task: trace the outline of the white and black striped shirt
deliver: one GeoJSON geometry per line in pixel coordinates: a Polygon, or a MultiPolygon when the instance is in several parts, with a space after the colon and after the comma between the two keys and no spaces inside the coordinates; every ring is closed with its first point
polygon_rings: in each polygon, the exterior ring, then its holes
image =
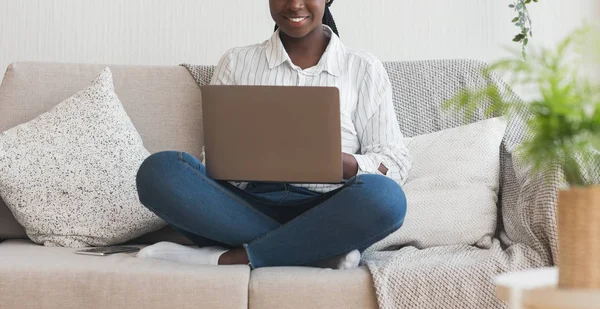
{"type": "MultiPolygon", "coordinates": [[[[288,86],[322,86],[337,87],[340,91],[342,146],[343,152],[354,154],[359,166],[359,174],[381,174],[378,170],[381,163],[389,169],[387,176],[402,185],[406,180],[411,162],[394,112],[391,87],[387,73],[381,62],[371,54],[347,49],[329,27],[324,26],[325,33],[331,37],[328,47],[317,65],[304,70],[292,63],[279,37],[279,31],[275,32],[271,38],[263,43],[229,50],[220,60],[211,82],[215,85],[265,85],[288,86]]],[[[340,187],[340,185],[308,184],[298,185],[317,192],[327,192],[340,187]]]]}

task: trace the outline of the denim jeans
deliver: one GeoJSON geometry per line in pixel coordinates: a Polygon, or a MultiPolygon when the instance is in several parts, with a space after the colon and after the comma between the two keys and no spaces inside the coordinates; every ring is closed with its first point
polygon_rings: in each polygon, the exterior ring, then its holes
{"type": "Polygon", "coordinates": [[[397,183],[383,175],[361,175],[349,180],[339,189],[324,194],[283,183],[250,183],[244,191],[226,182],[213,180],[206,176],[205,168],[201,162],[187,153],[170,151],[157,153],[144,160],[137,174],[137,187],[141,203],[199,246],[218,245],[228,248],[244,246],[252,267],[305,265],[323,260],[356,249],[363,250],[400,228],[404,220],[406,209],[405,195],[397,183]]]}

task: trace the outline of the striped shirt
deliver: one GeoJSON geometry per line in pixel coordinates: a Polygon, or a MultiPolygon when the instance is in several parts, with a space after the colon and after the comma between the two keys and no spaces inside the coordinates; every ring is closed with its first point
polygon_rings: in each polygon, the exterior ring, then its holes
{"type": "MultiPolygon", "coordinates": [[[[327,26],[323,26],[326,34],[330,37],[330,41],[318,64],[304,70],[293,64],[280,39],[279,30],[274,33],[270,39],[260,44],[231,49],[221,58],[211,81],[212,85],[260,85],[283,86],[317,86],[338,87],[340,94],[342,145],[343,152],[353,154],[358,163],[359,169],[358,174],[381,174],[378,169],[381,163],[388,169],[387,175],[401,185],[406,181],[411,162],[394,111],[392,97],[392,90],[387,73],[381,62],[372,54],[354,51],[345,47],[337,36],[327,26]]],[[[339,188],[341,185],[317,184],[294,184],[318,192],[327,192],[339,188]]],[[[242,189],[246,184],[241,184],[242,189]]]]}

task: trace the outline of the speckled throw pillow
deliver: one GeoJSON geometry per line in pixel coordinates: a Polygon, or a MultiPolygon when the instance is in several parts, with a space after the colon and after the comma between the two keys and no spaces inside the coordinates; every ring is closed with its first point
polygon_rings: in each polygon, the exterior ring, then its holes
{"type": "Polygon", "coordinates": [[[34,242],[48,246],[80,247],[118,244],[163,227],[165,223],[139,203],[135,181],[137,170],[149,153],[144,147],[140,137],[114,91],[111,71],[107,68],[94,80],[92,85],[57,105],[49,111],[26,123],[13,128],[0,134],[0,194],[20,224],[24,226],[28,235],[34,242]]]}

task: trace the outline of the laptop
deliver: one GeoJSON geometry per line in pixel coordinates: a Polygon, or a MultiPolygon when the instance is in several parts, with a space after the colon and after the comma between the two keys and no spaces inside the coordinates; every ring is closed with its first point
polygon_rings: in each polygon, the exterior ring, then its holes
{"type": "Polygon", "coordinates": [[[334,87],[245,86],[224,86],[210,85],[201,87],[206,165],[207,176],[215,180],[300,183],[341,183],[343,179],[339,90],[334,87]]]}

